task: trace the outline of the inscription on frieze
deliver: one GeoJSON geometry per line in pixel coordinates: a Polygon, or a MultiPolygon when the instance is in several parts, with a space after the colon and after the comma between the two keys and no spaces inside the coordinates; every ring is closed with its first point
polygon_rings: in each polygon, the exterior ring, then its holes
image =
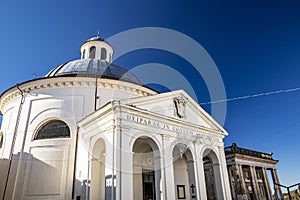
{"type": "Polygon", "coordinates": [[[130,121],[147,126],[149,126],[164,129],[166,130],[175,132],[179,138],[184,138],[197,141],[202,140],[206,140],[212,142],[221,142],[221,138],[220,138],[203,133],[202,133],[184,128],[179,126],[176,126],[169,124],[157,121],[154,120],[128,114],[126,118],[130,121]]]}

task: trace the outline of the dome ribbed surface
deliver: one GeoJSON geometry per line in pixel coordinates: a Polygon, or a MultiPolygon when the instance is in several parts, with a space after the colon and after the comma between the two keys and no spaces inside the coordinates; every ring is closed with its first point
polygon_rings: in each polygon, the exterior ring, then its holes
{"type": "Polygon", "coordinates": [[[96,77],[96,76],[104,78],[108,78],[116,80],[121,80],[141,85],[142,84],[140,80],[132,73],[126,69],[123,68],[119,66],[102,60],[96,59],[79,59],[81,60],[76,60],[68,62],[57,67],[50,71],[46,76],[47,77],[51,77],[71,75],[96,77]]]}

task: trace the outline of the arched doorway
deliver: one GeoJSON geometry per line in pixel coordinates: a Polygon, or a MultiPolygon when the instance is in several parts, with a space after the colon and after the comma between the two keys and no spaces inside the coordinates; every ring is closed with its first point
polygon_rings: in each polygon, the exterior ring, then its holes
{"type": "Polygon", "coordinates": [[[105,143],[103,139],[98,139],[94,145],[92,151],[91,167],[90,192],[90,199],[93,200],[104,200],[105,198],[106,187],[105,182],[105,154],[106,150],[105,143]]]}
{"type": "Polygon", "coordinates": [[[151,138],[147,137],[139,137],[135,142],[133,146],[133,189],[134,187],[133,194],[133,200],[160,200],[161,190],[161,170],[160,157],[160,153],[159,149],[157,145],[151,138]]]}
{"type": "Polygon", "coordinates": [[[207,200],[213,200],[222,199],[223,195],[222,194],[222,186],[220,170],[220,165],[217,157],[213,150],[209,149],[206,149],[203,154],[203,165],[205,178],[206,188],[207,200]]]}
{"type": "Polygon", "coordinates": [[[176,199],[196,199],[196,188],[195,175],[194,160],[191,152],[187,145],[185,144],[180,143],[175,146],[173,150],[173,161],[174,179],[176,194],[176,199]]]}

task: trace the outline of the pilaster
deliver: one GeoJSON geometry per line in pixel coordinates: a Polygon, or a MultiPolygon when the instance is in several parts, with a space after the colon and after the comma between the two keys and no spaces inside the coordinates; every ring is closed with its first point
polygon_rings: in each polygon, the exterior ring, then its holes
{"type": "Polygon", "coordinates": [[[270,200],[274,199],[272,197],[272,191],[270,185],[270,181],[269,183],[268,176],[266,170],[266,168],[262,168],[263,176],[264,181],[266,185],[267,194],[267,198],[270,200]]]}
{"type": "Polygon", "coordinates": [[[280,199],[279,200],[283,199],[282,191],[281,190],[280,186],[279,186],[274,183],[280,184],[278,176],[277,171],[276,169],[272,169],[271,172],[273,180],[274,185],[275,195],[276,199],[280,199]]]}

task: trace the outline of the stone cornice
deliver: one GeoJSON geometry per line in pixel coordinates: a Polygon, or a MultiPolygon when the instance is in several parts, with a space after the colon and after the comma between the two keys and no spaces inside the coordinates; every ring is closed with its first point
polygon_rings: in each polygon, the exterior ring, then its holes
{"type": "Polygon", "coordinates": [[[230,159],[234,159],[242,163],[244,162],[242,161],[250,162],[261,163],[275,165],[279,162],[278,160],[274,160],[268,159],[259,158],[251,156],[244,155],[238,154],[229,154],[231,155],[226,155],[226,159],[228,160],[230,159]]]}
{"type": "MultiPolygon", "coordinates": [[[[34,91],[42,89],[56,88],[67,87],[86,87],[95,86],[95,78],[87,77],[54,77],[50,78],[46,78],[29,81],[19,85],[19,86],[25,93],[29,93],[30,91],[34,91]]],[[[123,81],[108,79],[101,78],[97,84],[100,89],[117,89],[132,93],[139,96],[150,96],[157,93],[156,92],[148,88],[131,83],[123,81]]],[[[21,92],[14,86],[3,93],[0,97],[0,111],[2,111],[3,107],[8,103],[21,96],[21,92]]]]}

